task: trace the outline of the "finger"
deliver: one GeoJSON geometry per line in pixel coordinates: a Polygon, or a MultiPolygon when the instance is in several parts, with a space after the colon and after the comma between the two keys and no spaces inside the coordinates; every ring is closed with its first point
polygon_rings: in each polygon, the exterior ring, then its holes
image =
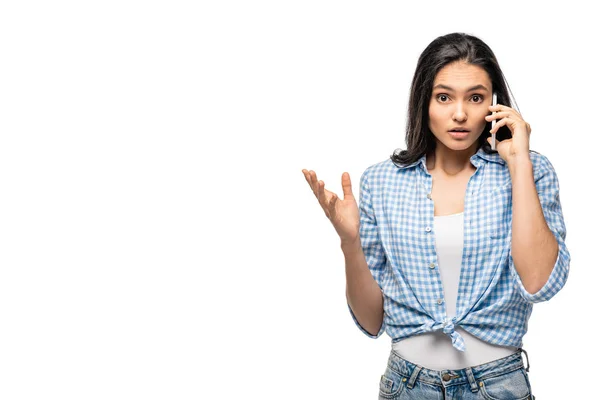
{"type": "Polygon", "coordinates": [[[497,133],[497,132],[501,126],[504,126],[509,122],[507,121],[511,119],[509,117],[505,117],[499,121],[496,121],[496,123],[493,129],[490,130],[490,133],[493,134],[497,133]]]}
{"type": "Polygon", "coordinates": [[[319,197],[319,192],[320,182],[317,178],[316,172],[311,170],[310,172],[311,186],[315,195],[315,196],[323,208],[323,204],[319,197]]]}
{"type": "Polygon", "coordinates": [[[514,110],[510,109],[509,110],[498,112],[497,112],[492,113],[494,114],[486,115],[485,119],[489,121],[495,119],[509,117],[513,118],[515,121],[519,120],[523,120],[520,114],[514,110]]]}
{"type": "Polygon", "coordinates": [[[345,172],[342,175],[342,186],[343,190],[344,200],[348,198],[352,198],[353,196],[351,184],[351,181],[349,173],[345,172]]]}
{"type": "Polygon", "coordinates": [[[311,176],[308,170],[304,169],[302,171],[305,178],[307,182],[313,191],[314,194],[314,189],[312,183],[311,176]]]}
{"type": "Polygon", "coordinates": [[[334,194],[334,193],[324,189],[325,185],[323,181],[319,181],[318,186],[319,184],[318,195],[319,203],[320,203],[327,217],[331,219],[331,215],[329,207],[330,207],[331,198],[334,194]]]}
{"type": "Polygon", "coordinates": [[[322,196],[321,189],[321,185],[322,181],[320,180],[318,180],[316,184],[316,195],[319,201],[320,203],[321,201],[322,196]]]}
{"type": "Polygon", "coordinates": [[[490,111],[496,112],[503,111],[511,110],[513,109],[509,107],[501,104],[496,104],[498,105],[491,105],[488,107],[490,111]]]}
{"type": "Polygon", "coordinates": [[[325,210],[327,207],[327,199],[324,187],[325,187],[324,181],[320,180],[318,182],[318,197],[319,201],[325,210]]]}
{"type": "MultiPolygon", "coordinates": [[[[495,112],[491,116],[495,115],[510,116],[512,115],[519,119],[523,119],[520,113],[518,112],[514,109],[505,105],[497,104],[498,105],[488,107],[491,112],[495,112]]],[[[486,118],[487,120],[487,115],[486,118]]]]}
{"type": "Polygon", "coordinates": [[[495,140],[494,141],[492,137],[488,137],[487,140],[490,145],[492,145],[492,142],[495,141],[496,145],[495,147],[497,150],[498,146],[499,141],[497,139],[495,140]]]}
{"type": "Polygon", "coordinates": [[[316,173],[315,171],[311,170],[309,173],[311,186],[316,197],[318,198],[318,183],[316,173]]]}
{"type": "Polygon", "coordinates": [[[492,120],[501,118],[511,115],[507,112],[495,112],[494,114],[486,115],[485,118],[488,121],[492,121],[492,120]]]}
{"type": "Polygon", "coordinates": [[[334,193],[333,192],[330,200],[329,203],[329,213],[328,217],[333,220],[336,216],[336,206],[338,198],[336,194],[334,193]]]}

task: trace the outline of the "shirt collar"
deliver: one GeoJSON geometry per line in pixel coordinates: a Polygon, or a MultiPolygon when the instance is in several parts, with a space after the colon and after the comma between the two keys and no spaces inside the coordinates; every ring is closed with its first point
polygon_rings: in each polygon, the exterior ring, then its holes
{"type": "MultiPolygon", "coordinates": [[[[470,159],[474,165],[479,165],[478,157],[486,161],[498,163],[504,166],[505,162],[500,156],[499,153],[493,153],[489,154],[484,151],[481,147],[470,159]]],[[[426,169],[426,156],[425,154],[416,161],[410,164],[402,165],[394,163],[400,169],[407,169],[413,167],[417,165],[422,164],[423,168],[426,169]]]]}

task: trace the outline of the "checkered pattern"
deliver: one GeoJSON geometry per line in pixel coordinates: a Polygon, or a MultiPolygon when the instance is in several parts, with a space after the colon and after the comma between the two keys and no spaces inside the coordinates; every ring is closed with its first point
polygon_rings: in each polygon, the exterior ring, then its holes
{"type": "Polygon", "coordinates": [[[560,203],[558,178],[552,165],[545,156],[533,151],[529,154],[534,168],[534,179],[545,218],[559,245],[559,253],[549,280],[537,293],[531,294],[526,291],[514,266],[511,249],[512,225],[512,190],[510,174],[506,164],[497,153],[487,154],[481,149],[470,158],[477,170],[468,182],[464,205],[464,236],[462,262],[455,318],[447,318],[442,283],[435,246],[434,205],[430,195],[432,187],[432,176],[426,171],[426,155],[411,165],[399,166],[388,159],[367,168],[360,178],[360,239],[369,269],[383,292],[384,302],[384,320],[380,331],[375,335],[369,334],[359,323],[348,304],[353,320],[363,333],[372,338],[378,338],[385,330],[394,342],[422,333],[441,330],[449,336],[454,347],[461,351],[465,350],[464,340],[454,329],[458,325],[471,334],[491,344],[522,347],[522,341],[534,303],[550,300],[564,285],[569,273],[570,255],[565,243],[566,231],[560,203]]]}

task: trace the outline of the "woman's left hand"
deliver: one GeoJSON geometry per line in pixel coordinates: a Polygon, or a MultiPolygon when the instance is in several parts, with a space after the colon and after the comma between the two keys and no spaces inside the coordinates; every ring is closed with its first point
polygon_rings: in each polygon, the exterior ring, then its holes
{"type": "MultiPolygon", "coordinates": [[[[507,126],[510,130],[512,134],[512,138],[500,141],[496,140],[496,148],[502,159],[509,163],[520,157],[525,157],[529,158],[529,139],[531,132],[531,128],[529,123],[525,122],[519,113],[510,107],[499,104],[494,106],[489,106],[489,110],[496,113],[485,117],[486,121],[497,120],[494,127],[490,132],[492,134],[498,131],[501,126],[507,126]]],[[[493,137],[489,137],[487,140],[491,145],[493,137]]]]}

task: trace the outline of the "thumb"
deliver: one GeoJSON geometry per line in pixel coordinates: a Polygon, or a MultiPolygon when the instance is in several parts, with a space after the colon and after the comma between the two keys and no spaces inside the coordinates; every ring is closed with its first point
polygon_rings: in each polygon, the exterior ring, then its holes
{"type": "Polygon", "coordinates": [[[342,175],[342,185],[344,197],[344,199],[349,198],[353,198],[353,196],[350,177],[349,173],[345,172],[342,175]]]}

